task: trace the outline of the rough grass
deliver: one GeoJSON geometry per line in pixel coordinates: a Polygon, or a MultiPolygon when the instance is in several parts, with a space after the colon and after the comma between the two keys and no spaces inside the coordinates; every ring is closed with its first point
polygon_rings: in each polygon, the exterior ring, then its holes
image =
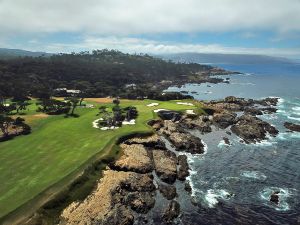
{"type": "MultiPolygon", "coordinates": [[[[116,130],[102,131],[92,127],[92,123],[97,117],[99,102],[94,109],[77,108],[75,112],[81,116],[77,118],[70,117],[65,119],[63,115],[55,116],[38,116],[41,114],[36,112],[36,107],[33,103],[26,112],[25,118],[33,127],[31,135],[17,137],[9,141],[0,143],[0,218],[19,207],[45,190],[50,186],[58,182],[81,166],[89,159],[98,153],[106,151],[110,142],[122,136],[135,132],[147,132],[151,130],[147,125],[147,121],[155,117],[154,109],[161,108],[176,110],[196,109],[196,106],[177,105],[175,101],[161,102],[152,100],[136,101],[121,101],[121,107],[132,105],[137,107],[139,114],[135,125],[128,125],[116,130]],[[160,106],[152,107],[147,107],[146,105],[153,102],[157,102],[160,106]]],[[[92,103],[98,102],[94,100],[92,103]]]]}

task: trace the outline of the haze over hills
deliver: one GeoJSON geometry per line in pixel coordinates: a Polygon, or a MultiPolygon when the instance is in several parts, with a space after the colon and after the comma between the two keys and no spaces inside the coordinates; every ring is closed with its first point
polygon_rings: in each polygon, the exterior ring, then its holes
{"type": "MultiPolygon", "coordinates": [[[[176,53],[172,54],[167,54],[155,55],[156,57],[160,57],[167,60],[171,60],[177,62],[188,62],[186,63],[192,62],[206,64],[265,64],[288,63],[299,63],[299,61],[281,57],[277,57],[262,55],[240,54],[231,54],[209,53],[176,53]]],[[[54,53],[40,52],[36,52],[19,49],[0,48],[0,59],[9,59],[13,58],[29,56],[29,57],[50,56],[54,53]]]]}
{"type": "Polygon", "coordinates": [[[35,52],[29,51],[18,49],[12,49],[4,48],[0,48],[0,59],[7,59],[19,57],[31,56],[31,57],[48,56],[52,55],[52,54],[44,52],[35,52]]]}
{"type": "Polygon", "coordinates": [[[230,54],[208,53],[178,53],[176,54],[167,54],[161,55],[162,58],[170,60],[177,62],[190,62],[206,64],[266,64],[287,63],[295,63],[296,61],[287,58],[279,57],[275,57],[262,55],[240,54],[230,54]]]}

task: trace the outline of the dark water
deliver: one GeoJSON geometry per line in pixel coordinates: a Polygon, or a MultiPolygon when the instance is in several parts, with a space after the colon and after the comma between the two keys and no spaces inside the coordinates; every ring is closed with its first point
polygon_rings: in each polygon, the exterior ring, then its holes
{"type": "Polygon", "coordinates": [[[276,126],[281,133],[276,137],[255,145],[248,145],[240,143],[237,136],[227,134],[221,130],[205,135],[195,132],[195,135],[199,135],[207,145],[207,154],[200,156],[189,156],[192,176],[188,177],[192,183],[193,189],[192,199],[199,205],[195,206],[190,204],[191,197],[179,197],[182,204],[182,216],[176,223],[181,224],[300,224],[300,133],[288,132],[282,125],[286,121],[300,124],[300,64],[286,64],[282,65],[220,65],[227,69],[244,72],[246,75],[237,75],[231,76],[231,84],[219,84],[207,86],[207,84],[196,85],[188,84],[181,88],[170,88],[170,90],[196,91],[195,98],[203,100],[218,99],[231,95],[248,98],[259,98],[271,96],[281,97],[277,114],[260,116],[265,120],[276,126]],[[270,193],[275,190],[280,191],[280,202],[278,206],[269,201],[270,193]],[[228,147],[221,141],[223,137],[228,137],[233,145],[228,147]]]}

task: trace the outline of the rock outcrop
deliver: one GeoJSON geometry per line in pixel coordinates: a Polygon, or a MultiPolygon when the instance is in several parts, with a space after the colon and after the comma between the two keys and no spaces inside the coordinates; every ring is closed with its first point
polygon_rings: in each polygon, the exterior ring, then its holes
{"type": "Polygon", "coordinates": [[[170,200],[174,199],[177,195],[176,188],[174,186],[170,185],[159,184],[159,190],[162,195],[168,200],[170,200]]]}
{"type": "Polygon", "coordinates": [[[161,139],[157,134],[155,134],[153,135],[148,137],[142,138],[137,137],[135,138],[130,139],[125,141],[124,144],[131,145],[136,144],[140,144],[144,146],[149,148],[162,149],[166,149],[165,145],[161,139]]]}
{"type": "Polygon", "coordinates": [[[179,216],[180,212],[180,206],[178,202],[173,200],[168,204],[168,205],[166,209],[164,210],[163,215],[163,217],[162,215],[164,221],[168,223],[169,223],[179,216]]]}
{"type": "Polygon", "coordinates": [[[279,193],[281,192],[277,191],[275,191],[271,194],[270,199],[270,201],[276,204],[277,206],[279,203],[279,193]]]}
{"type": "Polygon", "coordinates": [[[196,137],[185,131],[176,124],[171,121],[164,121],[164,127],[160,128],[160,132],[168,138],[171,143],[175,146],[176,150],[188,152],[194,154],[202,154],[204,151],[204,146],[200,138],[196,137]]]}
{"type": "Polygon", "coordinates": [[[213,116],[213,122],[220,128],[224,129],[234,124],[237,115],[234,113],[229,112],[225,111],[221,112],[223,113],[218,113],[213,116]]]}
{"type": "Polygon", "coordinates": [[[238,118],[237,119],[237,123],[235,124],[231,127],[231,131],[241,138],[247,143],[253,143],[261,141],[267,138],[268,137],[266,137],[268,133],[273,136],[277,135],[278,134],[278,130],[274,127],[268,123],[254,116],[247,114],[246,114],[238,118]]]}
{"type": "Polygon", "coordinates": [[[122,224],[126,225],[133,224],[133,214],[129,210],[129,206],[121,204],[120,205],[121,199],[117,200],[118,196],[114,193],[122,193],[124,190],[126,193],[135,191],[144,192],[152,190],[155,187],[151,178],[149,175],[140,174],[132,172],[117,171],[111,170],[106,170],[95,191],[88,196],[83,202],[74,202],[67,207],[61,214],[61,224],[115,224],[117,225],[122,224]]]}
{"type": "Polygon", "coordinates": [[[153,169],[152,161],[148,155],[148,152],[143,145],[139,144],[135,144],[129,145],[123,144],[120,146],[122,149],[122,153],[121,157],[110,165],[111,168],[117,170],[138,172],[139,173],[148,173],[152,171],[153,169]]]}
{"type": "Polygon", "coordinates": [[[176,156],[173,152],[161,150],[154,150],[152,151],[154,164],[156,173],[161,180],[167,183],[171,184],[175,182],[177,175],[177,160],[176,156]]]}
{"type": "Polygon", "coordinates": [[[177,176],[179,180],[184,181],[189,175],[189,166],[187,160],[187,156],[185,155],[179,155],[178,158],[178,162],[179,168],[178,166],[177,176]]]}
{"type": "Polygon", "coordinates": [[[284,124],[285,128],[286,128],[292,131],[300,132],[300,125],[294,124],[289,122],[285,122],[284,124]]]}
{"type": "Polygon", "coordinates": [[[208,133],[212,131],[211,124],[212,126],[212,122],[209,120],[208,116],[196,116],[192,117],[190,116],[186,116],[182,118],[180,122],[180,126],[186,129],[196,129],[200,131],[202,133],[208,133]]]}
{"type": "Polygon", "coordinates": [[[181,118],[181,114],[179,112],[175,111],[161,110],[163,111],[160,111],[157,113],[160,118],[164,120],[171,120],[175,122],[175,121],[179,121],[181,118]]]}

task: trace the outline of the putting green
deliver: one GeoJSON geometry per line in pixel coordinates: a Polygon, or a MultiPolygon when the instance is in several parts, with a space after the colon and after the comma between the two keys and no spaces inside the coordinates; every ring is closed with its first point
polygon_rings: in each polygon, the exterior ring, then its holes
{"type": "MultiPolygon", "coordinates": [[[[13,211],[48,188],[52,185],[58,182],[85,163],[89,159],[98,153],[106,151],[110,141],[127,134],[134,132],[144,132],[152,130],[146,123],[157,115],[152,110],[159,109],[182,110],[193,109],[201,112],[201,108],[198,106],[178,105],[176,101],[163,102],[152,100],[137,101],[121,100],[121,106],[123,107],[132,105],[137,107],[139,114],[135,125],[126,125],[116,130],[101,131],[92,127],[92,122],[97,119],[98,108],[100,103],[90,102],[95,104],[96,108],[92,109],[88,108],[77,108],[75,112],[80,115],[78,118],[60,116],[47,116],[43,114],[35,112],[36,108],[34,104],[30,106],[24,117],[32,127],[32,134],[25,136],[20,136],[8,141],[0,143],[0,218],[13,211]],[[154,107],[149,107],[146,105],[154,102],[159,103],[159,105],[154,107]]],[[[190,100],[183,100],[182,102],[192,101],[190,100]]],[[[112,104],[102,103],[108,105],[112,104]]]]}

